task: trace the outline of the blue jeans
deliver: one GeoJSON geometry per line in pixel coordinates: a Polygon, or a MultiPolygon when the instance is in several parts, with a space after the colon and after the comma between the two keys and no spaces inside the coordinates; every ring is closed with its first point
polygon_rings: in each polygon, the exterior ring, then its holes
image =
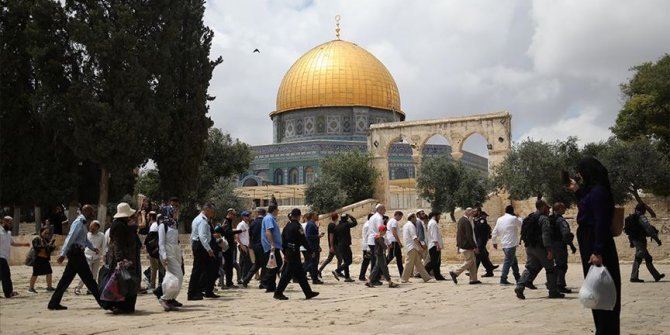
{"type": "Polygon", "coordinates": [[[506,281],[509,271],[510,267],[511,267],[516,278],[520,275],[519,272],[518,262],[516,256],[516,246],[511,248],[502,248],[505,256],[504,260],[501,274],[500,279],[502,281],[506,281]]]}

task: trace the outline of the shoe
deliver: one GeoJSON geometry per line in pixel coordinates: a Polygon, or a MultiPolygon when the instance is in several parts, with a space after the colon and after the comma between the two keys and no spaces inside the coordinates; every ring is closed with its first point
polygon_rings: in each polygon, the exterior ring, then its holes
{"type": "Polygon", "coordinates": [[[306,298],[304,299],[308,300],[315,297],[319,295],[319,292],[313,292],[315,291],[311,292],[307,294],[306,293],[306,298]]]}
{"type": "Polygon", "coordinates": [[[425,283],[430,281],[434,278],[430,277],[428,279],[424,279],[424,283],[425,283]]]}
{"type": "Polygon", "coordinates": [[[313,285],[320,285],[324,284],[324,282],[318,279],[318,276],[317,279],[316,278],[313,282],[313,285]]]}
{"type": "Polygon", "coordinates": [[[158,301],[162,308],[163,307],[165,312],[173,310],[171,305],[167,303],[168,302],[162,299],[159,299],[158,301]]]}
{"type": "Polygon", "coordinates": [[[379,281],[375,281],[371,283],[373,286],[382,286],[383,284],[383,283],[379,281]]]}
{"type": "Polygon", "coordinates": [[[491,270],[493,271],[494,270],[499,268],[499,265],[493,265],[491,270]]]}
{"type": "Polygon", "coordinates": [[[443,281],[447,280],[445,277],[441,276],[437,277],[435,277],[435,280],[438,281],[443,281]]]}
{"type": "Polygon", "coordinates": [[[261,284],[257,287],[260,289],[266,289],[266,286],[262,284],[261,284]]]}
{"type": "Polygon", "coordinates": [[[368,280],[364,277],[359,277],[359,281],[367,282],[366,281],[368,280]]]}
{"type": "Polygon", "coordinates": [[[525,298],[523,291],[524,291],[524,287],[516,287],[514,290],[516,295],[518,299],[524,300],[525,298]]]}
{"type": "Polygon", "coordinates": [[[276,289],[267,288],[265,292],[268,293],[274,293],[276,289]]]}
{"type": "Polygon", "coordinates": [[[550,292],[548,296],[549,299],[558,299],[563,298],[566,296],[562,293],[555,292],[553,293],[550,292]]]}
{"type": "Polygon", "coordinates": [[[395,283],[389,283],[389,288],[395,288],[399,287],[399,285],[395,283]]]}
{"type": "Polygon", "coordinates": [[[168,300],[167,303],[174,307],[182,307],[183,305],[183,304],[174,299],[170,300],[168,300]]]}
{"type": "Polygon", "coordinates": [[[209,293],[204,295],[205,298],[211,298],[213,299],[220,298],[220,296],[214,293],[209,293]]]}
{"type": "Polygon", "coordinates": [[[492,273],[485,273],[485,274],[480,277],[492,277],[495,275],[492,273]]]}
{"type": "Polygon", "coordinates": [[[351,278],[345,278],[344,282],[354,282],[356,281],[351,278]]]}
{"type": "Polygon", "coordinates": [[[199,295],[197,296],[190,296],[186,299],[189,301],[193,301],[202,300],[205,298],[203,296],[199,295]]]}
{"type": "Polygon", "coordinates": [[[630,282],[635,283],[643,283],[644,281],[644,280],[637,278],[632,278],[631,277],[630,282]]]}
{"type": "Polygon", "coordinates": [[[502,285],[512,285],[512,283],[511,283],[505,279],[506,280],[501,280],[500,283],[502,285]]]}
{"type": "Polygon", "coordinates": [[[75,288],[74,290],[74,294],[77,295],[81,295],[81,291],[80,288],[75,288]]]}
{"type": "Polygon", "coordinates": [[[244,282],[240,279],[238,279],[237,282],[238,285],[240,285],[244,282]]]}
{"type": "Polygon", "coordinates": [[[67,310],[67,307],[59,304],[58,305],[48,306],[48,309],[51,310],[67,310]]]}
{"type": "Polygon", "coordinates": [[[274,294],[273,297],[274,299],[281,300],[288,300],[289,298],[282,294],[274,294]]]}
{"type": "Polygon", "coordinates": [[[664,278],[665,276],[665,274],[660,274],[656,279],[655,277],[655,282],[657,282],[664,278]]]}
{"type": "Polygon", "coordinates": [[[529,282],[525,284],[525,287],[532,290],[537,290],[537,287],[531,282],[529,282]]]}
{"type": "Polygon", "coordinates": [[[234,285],[227,285],[225,289],[238,289],[239,287],[239,286],[232,284],[234,285]]]}
{"type": "Polygon", "coordinates": [[[372,283],[367,282],[366,281],[365,286],[370,288],[374,288],[374,285],[370,284],[372,283]]]}
{"type": "Polygon", "coordinates": [[[52,287],[48,287],[47,286],[46,291],[50,292],[54,292],[55,290],[56,289],[52,287]]]}
{"type": "Polygon", "coordinates": [[[340,281],[339,275],[338,275],[337,271],[334,270],[331,272],[337,281],[340,281]]]}
{"type": "Polygon", "coordinates": [[[33,294],[38,294],[38,292],[33,288],[29,288],[27,291],[28,293],[33,294]]]}
{"type": "Polygon", "coordinates": [[[558,287],[558,291],[561,293],[570,293],[574,292],[570,289],[563,287],[559,288],[558,287]]]}
{"type": "Polygon", "coordinates": [[[478,280],[474,280],[476,281],[470,281],[469,283],[470,285],[474,285],[481,284],[482,282],[478,280]]]}
{"type": "Polygon", "coordinates": [[[456,284],[458,283],[457,278],[458,277],[455,273],[450,271],[449,274],[451,277],[454,283],[456,284]]]}

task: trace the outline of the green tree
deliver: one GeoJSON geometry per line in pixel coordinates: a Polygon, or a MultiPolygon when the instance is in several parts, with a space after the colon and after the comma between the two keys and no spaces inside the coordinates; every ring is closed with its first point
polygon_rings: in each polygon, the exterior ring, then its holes
{"type": "Polygon", "coordinates": [[[640,196],[641,190],[663,196],[670,195],[670,161],[667,156],[663,155],[659,148],[662,144],[653,142],[647,138],[643,138],[627,142],[612,138],[605,145],[595,156],[607,167],[612,188],[614,200],[618,204],[622,204],[633,198],[639,203],[645,205],[652,217],[656,217],[655,212],[643,200],[640,196]]]}
{"type": "Polygon", "coordinates": [[[305,203],[318,213],[328,213],[344,206],[347,204],[347,195],[338,181],[331,175],[321,175],[313,182],[308,185],[305,191],[305,203]]]}
{"type": "Polygon", "coordinates": [[[339,183],[347,194],[346,203],[350,204],[367,199],[372,198],[374,193],[376,179],[380,173],[370,164],[370,157],[357,151],[342,153],[323,158],[320,163],[321,176],[329,176],[339,183]]]}
{"type": "Polygon", "coordinates": [[[670,55],[666,54],[655,63],[648,62],[631,68],[636,72],[630,81],[621,85],[621,90],[625,99],[624,105],[617,117],[615,125],[610,129],[619,139],[628,140],[644,137],[660,141],[662,150],[666,156],[670,156],[670,55]]]}
{"type": "MultiPolygon", "coordinates": [[[[153,154],[162,181],[161,186],[163,194],[182,198],[186,198],[191,191],[198,188],[198,174],[205,152],[208,130],[213,124],[208,115],[208,101],[214,100],[207,92],[214,68],[223,61],[220,57],[214,60],[209,60],[213,31],[203,24],[204,6],[205,1],[199,0],[176,1],[172,0],[156,0],[153,9],[159,13],[161,25],[152,42],[157,46],[158,55],[151,64],[157,108],[162,111],[160,118],[156,120],[156,127],[162,131],[153,133],[156,140],[155,150],[153,154]]],[[[230,172],[217,172],[218,176],[229,176],[230,172]]],[[[246,157],[242,157],[241,165],[246,165],[246,157]]],[[[232,161],[227,164],[231,166],[236,163],[232,161]]],[[[239,160],[239,156],[232,159],[239,160]]]]}
{"type": "Polygon", "coordinates": [[[218,210],[218,216],[220,217],[225,216],[225,210],[228,208],[234,208],[238,211],[249,207],[243,200],[243,199],[236,195],[235,190],[237,177],[229,177],[225,178],[221,177],[215,182],[209,190],[206,198],[207,202],[213,203],[218,210]]]}
{"type": "Polygon", "coordinates": [[[151,169],[140,172],[137,178],[134,187],[135,193],[142,194],[154,200],[165,199],[165,198],[161,192],[160,183],[161,185],[160,175],[156,169],[151,169]]]}
{"type": "Polygon", "coordinates": [[[446,156],[423,159],[417,181],[417,189],[420,197],[430,202],[432,211],[450,213],[451,219],[455,221],[454,211],[458,206],[463,208],[472,206],[476,203],[483,203],[487,198],[489,189],[488,178],[480,173],[467,167],[460,161],[455,162],[446,156]]]}

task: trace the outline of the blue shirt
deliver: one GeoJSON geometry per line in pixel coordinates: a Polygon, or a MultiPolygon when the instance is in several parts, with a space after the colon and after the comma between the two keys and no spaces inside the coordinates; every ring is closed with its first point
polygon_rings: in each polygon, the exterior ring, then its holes
{"type": "Polygon", "coordinates": [[[202,245],[204,249],[208,252],[212,250],[210,244],[211,236],[211,232],[208,220],[206,216],[202,213],[196,216],[192,222],[191,241],[199,241],[202,245]]]}
{"type": "Polygon", "coordinates": [[[309,220],[306,225],[305,232],[306,238],[309,245],[313,250],[318,250],[319,246],[320,246],[319,229],[315,222],[311,220],[309,220]]]}
{"type": "Polygon", "coordinates": [[[66,238],[60,253],[60,256],[65,256],[71,247],[75,246],[80,247],[87,247],[92,250],[96,249],[92,244],[87,238],[88,228],[87,230],[86,225],[87,221],[84,215],[79,215],[72,224],[67,237],[66,238]]]}
{"type": "Polygon", "coordinates": [[[272,215],[268,213],[263,219],[262,223],[261,236],[261,240],[263,248],[265,252],[269,252],[271,249],[270,241],[268,239],[265,233],[268,230],[270,230],[272,234],[274,242],[274,247],[277,251],[282,249],[282,241],[280,229],[275,219],[272,215]]]}

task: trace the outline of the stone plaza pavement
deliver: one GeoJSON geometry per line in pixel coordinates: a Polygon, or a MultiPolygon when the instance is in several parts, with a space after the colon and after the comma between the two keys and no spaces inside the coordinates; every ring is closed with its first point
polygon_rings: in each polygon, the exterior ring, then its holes
{"type": "MultiPolygon", "coordinates": [[[[31,268],[24,266],[12,266],[12,278],[20,297],[9,299],[0,298],[0,334],[285,334],[558,334],[592,334],[593,330],[590,310],[581,307],[576,293],[583,280],[579,264],[570,264],[567,282],[576,292],[561,300],[546,300],[547,291],[541,287],[537,291],[526,290],[527,299],[523,302],[515,297],[512,286],[500,287],[498,269],[494,278],[482,278],[483,285],[468,285],[466,276],[462,275],[458,285],[450,281],[424,283],[419,279],[394,289],[386,287],[367,288],[361,282],[347,283],[335,280],[330,273],[332,263],[324,272],[324,284],[315,288],[322,294],[310,301],[305,301],[298,284],[290,284],[286,294],[291,300],[278,301],[257,288],[257,282],[253,281],[248,289],[220,290],[220,299],[187,302],[185,285],[178,299],[186,305],[179,312],[164,312],[151,294],[138,296],[137,313],[130,315],[114,315],[99,308],[91,296],[77,296],[72,293],[73,284],[64,297],[63,304],[70,308],[65,311],[48,311],[46,306],[51,294],[45,291],[44,277],[38,278],[37,295],[26,294],[31,268]]],[[[621,270],[624,275],[622,305],[622,334],[657,334],[670,333],[670,282],[667,278],[663,281],[632,284],[627,281],[631,263],[622,263],[621,270]]],[[[658,263],[659,271],[670,274],[670,262],[658,263]]],[[[390,271],[394,281],[399,281],[396,265],[390,265],[390,271]]],[[[54,265],[54,277],[58,279],[65,267],[54,265]]],[[[650,275],[642,265],[641,278],[650,280],[650,275]]],[[[445,273],[457,264],[451,262],[442,268],[445,273]]],[[[536,281],[538,286],[545,282],[542,272],[536,281]]],[[[358,274],[358,265],[353,265],[352,272],[358,274]]]]}

